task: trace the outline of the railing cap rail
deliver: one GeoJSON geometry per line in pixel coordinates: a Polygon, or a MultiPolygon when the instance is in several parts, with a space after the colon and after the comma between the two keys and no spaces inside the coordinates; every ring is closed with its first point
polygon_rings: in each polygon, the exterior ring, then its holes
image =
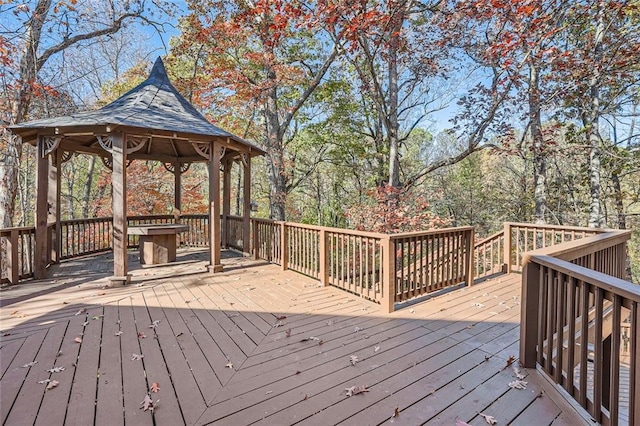
{"type": "Polygon", "coordinates": [[[607,232],[543,248],[524,253],[523,258],[523,264],[527,262],[534,256],[552,256],[561,260],[570,261],[599,250],[613,246],[629,240],[632,232],[629,230],[608,230],[607,232]]]}
{"type": "Polygon", "coordinates": [[[501,230],[481,240],[480,240],[474,244],[474,248],[476,248],[484,244],[489,241],[496,239],[504,235],[504,230],[501,230]]]}
{"type": "Polygon", "coordinates": [[[19,227],[1,228],[0,231],[0,235],[4,236],[8,236],[12,232],[19,231],[17,232],[31,231],[31,230],[35,231],[35,227],[33,226],[27,226],[25,227],[19,227]]]}
{"type": "Polygon", "coordinates": [[[441,228],[432,229],[425,231],[406,232],[391,234],[381,234],[392,239],[397,239],[401,238],[423,236],[437,234],[446,234],[458,232],[473,231],[475,227],[469,226],[462,226],[464,227],[441,228]]]}
{"type": "Polygon", "coordinates": [[[609,275],[578,265],[565,261],[549,255],[532,255],[529,262],[552,268],[557,271],[577,279],[594,285],[604,290],[636,302],[640,302],[640,286],[631,282],[609,275]]]}
{"type": "Polygon", "coordinates": [[[510,227],[518,227],[532,229],[541,229],[561,231],[574,231],[596,233],[601,233],[608,232],[608,229],[571,226],[558,225],[540,224],[525,223],[515,222],[505,222],[504,224],[510,227]]]}

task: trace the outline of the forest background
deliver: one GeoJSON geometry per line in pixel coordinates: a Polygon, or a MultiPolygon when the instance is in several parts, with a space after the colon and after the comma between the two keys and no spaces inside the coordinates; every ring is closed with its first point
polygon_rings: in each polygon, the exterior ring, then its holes
{"type": "MultiPolygon", "coordinates": [[[[472,225],[480,238],[500,229],[505,221],[634,229],[629,249],[635,281],[640,275],[640,31],[640,1],[478,0],[420,1],[414,0],[358,1],[324,0],[212,0],[176,2],[157,0],[35,0],[24,2],[0,0],[0,62],[2,134],[0,140],[0,227],[32,225],[34,207],[34,148],[24,145],[5,128],[10,124],[103,106],[145,79],[155,57],[162,54],[173,84],[215,124],[263,147],[268,154],[253,166],[253,198],[259,207],[255,216],[323,225],[391,232],[434,227],[472,225]]],[[[62,219],[110,216],[110,173],[97,156],[76,156],[63,165],[62,219]]],[[[133,162],[129,167],[129,215],[172,213],[173,178],[159,162],[133,162]]],[[[207,212],[207,170],[193,165],[183,178],[183,214],[207,212]]],[[[232,214],[242,212],[240,167],[235,166],[232,214]]]]}

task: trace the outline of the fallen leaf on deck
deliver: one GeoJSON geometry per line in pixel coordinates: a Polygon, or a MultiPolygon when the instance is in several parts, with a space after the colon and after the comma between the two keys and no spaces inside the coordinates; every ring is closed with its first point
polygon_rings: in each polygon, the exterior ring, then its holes
{"type": "Polygon", "coordinates": [[[479,308],[483,308],[485,306],[481,303],[476,303],[478,302],[474,303],[471,305],[479,308]]]}
{"type": "Polygon", "coordinates": [[[52,373],[59,373],[65,370],[65,367],[54,367],[54,368],[46,370],[47,372],[52,373]]]}
{"type": "Polygon", "coordinates": [[[73,340],[77,343],[82,343],[82,339],[81,337],[77,337],[73,340]]]}
{"type": "Polygon", "coordinates": [[[355,355],[350,355],[350,361],[353,366],[355,366],[358,361],[359,361],[357,356],[355,355]]]}
{"type": "Polygon", "coordinates": [[[160,320],[156,320],[154,321],[153,321],[151,325],[150,324],[149,328],[155,329],[158,325],[160,322],[160,320]]]}
{"type": "Polygon", "coordinates": [[[511,357],[510,355],[507,361],[506,361],[507,363],[505,368],[510,366],[515,362],[515,358],[512,354],[511,357]]]}
{"type": "Polygon", "coordinates": [[[148,393],[140,404],[140,408],[144,410],[142,411],[146,411],[148,410],[153,411],[154,409],[154,403],[152,399],[148,393]]]}
{"type": "Polygon", "coordinates": [[[525,376],[519,369],[514,366],[513,369],[515,375],[518,380],[522,380],[526,377],[525,376]]]}
{"type": "Polygon", "coordinates": [[[49,379],[45,379],[37,382],[40,384],[45,384],[51,382],[51,380],[49,379]]]}
{"type": "Polygon", "coordinates": [[[308,337],[301,339],[301,342],[312,341],[317,341],[321,340],[317,337],[312,336],[308,337]]]}
{"type": "Polygon", "coordinates": [[[302,400],[303,401],[307,400],[308,399],[308,395],[306,393],[304,397],[302,400]]]}
{"type": "Polygon", "coordinates": [[[75,316],[79,315],[85,312],[86,312],[86,308],[82,308],[77,312],[76,312],[75,316]]]}
{"type": "Polygon", "coordinates": [[[351,397],[351,396],[366,392],[370,392],[369,391],[365,385],[360,386],[354,386],[347,388],[345,388],[347,397],[351,397]]]}
{"type": "Polygon", "coordinates": [[[508,302],[504,301],[502,301],[498,303],[500,304],[498,305],[504,305],[508,302]]]}
{"type": "Polygon", "coordinates": [[[31,362],[26,364],[21,367],[24,368],[28,368],[33,366],[37,364],[39,362],[37,361],[33,361],[31,362]]]}
{"type": "Polygon", "coordinates": [[[380,348],[379,346],[375,346],[374,349],[374,353],[378,352],[380,348]]]}
{"type": "Polygon", "coordinates": [[[490,425],[495,425],[497,422],[495,418],[495,417],[483,413],[479,413],[480,416],[483,417],[487,424],[488,423],[490,425]]]}
{"type": "Polygon", "coordinates": [[[456,420],[456,426],[470,426],[469,424],[465,422],[460,420],[456,420]]]}
{"type": "Polygon", "coordinates": [[[132,356],[131,360],[133,361],[140,360],[145,357],[141,354],[137,354],[133,353],[132,356]]]}
{"type": "Polygon", "coordinates": [[[391,417],[394,418],[399,416],[399,407],[396,407],[394,410],[394,412],[391,417]]]}
{"type": "Polygon", "coordinates": [[[83,328],[84,327],[88,325],[89,323],[90,322],[86,321],[82,323],[83,328]]]}
{"type": "Polygon", "coordinates": [[[119,336],[123,334],[123,331],[119,331],[115,333],[115,336],[119,336]]]}
{"type": "Polygon", "coordinates": [[[152,393],[156,393],[159,392],[160,388],[160,387],[159,383],[155,382],[153,382],[150,388],[150,390],[152,393]]]}
{"type": "Polygon", "coordinates": [[[508,383],[508,386],[514,389],[522,389],[522,390],[526,389],[528,382],[520,380],[518,380],[508,383]]]}
{"type": "Polygon", "coordinates": [[[291,329],[287,329],[286,331],[285,329],[285,335],[286,337],[290,337],[291,335],[291,331],[292,331],[291,329]]]}
{"type": "Polygon", "coordinates": [[[230,362],[229,362],[224,366],[227,368],[233,369],[233,364],[230,362]]]}
{"type": "Polygon", "coordinates": [[[184,334],[183,332],[179,332],[175,337],[179,337],[184,334]]]}
{"type": "Polygon", "coordinates": [[[273,326],[274,328],[283,327],[285,324],[280,321],[279,321],[273,326]]]}
{"type": "Polygon", "coordinates": [[[146,334],[142,332],[138,332],[137,336],[138,336],[139,339],[143,339],[146,338],[146,334]]]}
{"type": "Polygon", "coordinates": [[[415,313],[415,310],[414,309],[410,309],[409,313],[410,312],[411,313],[415,313]]]}
{"type": "Polygon", "coordinates": [[[326,324],[329,326],[333,325],[334,322],[331,320],[329,322],[328,320],[326,324]]]}
{"type": "Polygon", "coordinates": [[[481,295],[484,297],[490,296],[489,295],[489,293],[486,293],[486,292],[481,295]]]}
{"type": "Polygon", "coordinates": [[[279,321],[283,320],[287,318],[285,315],[278,315],[280,316],[276,316],[276,319],[279,321]]]}
{"type": "Polygon", "coordinates": [[[356,326],[354,329],[354,332],[358,332],[362,330],[361,328],[356,326]]]}
{"type": "Polygon", "coordinates": [[[46,387],[46,390],[49,390],[55,388],[59,383],[58,381],[54,380],[53,380],[49,382],[46,387]]]}
{"type": "Polygon", "coordinates": [[[104,315],[95,315],[97,316],[93,316],[92,319],[93,320],[97,320],[104,317],[104,315]]]}
{"type": "Polygon", "coordinates": [[[185,300],[184,302],[187,304],[191,303],[191,300],[185,300]]]}
{"type": "Polygon", "coordinates": [[[266,395],[268,395],[273,393],[273,391],[269,390],[270,391],[266,391],[265,394],[266,395]]]}
{"type": "Polygon", "coordinates": [[[489,314],[492,315],[498,315],[498,312],[492,311],[490,311],[489,314]]]}

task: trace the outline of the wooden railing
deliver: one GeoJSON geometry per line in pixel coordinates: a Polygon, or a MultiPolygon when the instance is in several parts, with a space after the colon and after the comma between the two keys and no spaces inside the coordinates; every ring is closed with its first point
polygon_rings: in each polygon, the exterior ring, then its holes
{"type": "Polygon", "coordinates": [[[320,280],[324,285],[331,285],[381,304],[389,311],[394,311],[394,304],[448,287],[472,282],[473,228],[469,227],[389,235],[378,233],[358,231],[260,219],[252,219],[253,247],[254,257],[281,265],[283,269],[290,269],[320,280]]]}
{"type": "Polygon", "coordinates": [[[640,287],[622,279],[626,276],[626,242],[630,237],[630,231],[609,231],[600,234],[530,252],[523,257],[523,290],[520,348],[520,360],[524,367],[540,369],[588,412],[599,424],[640,424],[640,287]]]}
{"type": "Polygon", "coordinates": [[[476,243],[474,247],[474,278],[483,278],[495,274],[505,272],[504,255],[504,231],[500,231],[476,243]]]}
{"type": "MultiPolygon", "coordinates": [[[[112,244],[112,217],[104,218],[82,219],[61,221],[61,235],[60,244],[58,247],[61,259],[67,259],[84,255],[111,250],[112,244]]],[[[55,233],[55,224],[50,227],[51,233],[55,233]]]]}
{"type": "Polygon", "coordinates": [[[230,215],[226,217],[227,221],[227,244],[228,246],[237,250],[243,251],[244,244],[243,237],[243,217],[237,216],[232,216],[230,215]]]}
{"type": "Polygon", "coordinates": [[[395,301],[400,302],[462,283],[472,284],[473,276],[472,269],[473,227],[461,227],[419,232],[397,234],[389,236],[396,254],[395,301]]]}
{"type": "Polygon", "coordinates": [[[24,280],[33,277],[34,252],[35,242],[35,229],[32,227],[15,227],[13,228],[0,229],[0,251],[2,255],[0,263],[0,283],[6,283],[17,284],[20,280],[24,280]]]}
{"type": "Polygon", "coordinates": [[[530,251],[545,248],[605,232],[601,229],[555,225],[547,225],[505,222],[503,230],[476,243],[474,249],[474,268],[475,278],[479,278],[502,272],[508,273],[513,272],[521,272],[523,267],[523,256],[530,251]]]}

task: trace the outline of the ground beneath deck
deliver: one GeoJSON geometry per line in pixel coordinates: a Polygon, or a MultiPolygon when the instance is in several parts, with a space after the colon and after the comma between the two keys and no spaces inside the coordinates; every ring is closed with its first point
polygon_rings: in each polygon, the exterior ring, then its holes
{"type": "Polygon", "coordinates": [[[246,258],[226,256],[227,272],[213,275],[205,273],[203,256],[194,251],[181,251],[177,264],[152,268],[134,267],[132,285],[120,288],[102,288],[107,283],[108,257],[98,256],[75,261],[74,267],[59,268],[51,281],[32,284],[31,291],[0,291],[5,306],[0,309],[2,334],[0,340],[0,417],[5,425],[217,424],[228,425],[349,424],[353,425],[400,424],[456,424],[457,419],[473,425],[486,424],[481,414],[494,416],[498,424],[576,424],[576,415],[544,392],[545,387],[535,372],[522,371],[529,383],[526,389],[512,389],[508,384],[516,379],[515,364],[508,365],[518,351],[520,304],[520,276],[505,275],[468,288],[459,289],[385,315],[377,305],[298,274],[246,258]],[[155,411],[145,411],[140,407],[150,389],[155,411]]]}

